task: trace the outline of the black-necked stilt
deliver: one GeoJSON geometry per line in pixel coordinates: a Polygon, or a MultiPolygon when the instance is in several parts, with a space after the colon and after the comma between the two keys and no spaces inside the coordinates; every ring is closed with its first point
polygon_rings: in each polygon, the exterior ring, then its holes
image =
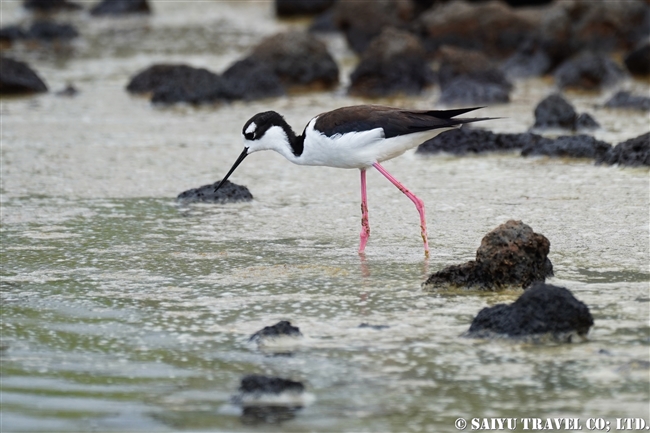
{"type": "Polygon", "coordinates": [[[368,211],[366,189],[366,169],[373,166],[410,199],[415,205],[420,215],[421,229],[426,257],[429,253],[425,216],[424,203],[384,169],[379,163],[398,156],[440,133],[466,123],[490,119],[486,118],[458,119],[454,117],[482,107],[448,110],[412,110],[370,105],[361,105],[341,108],[321,114],[310,120],[301,135],[297,136],[281,115],[273,111],[256,114],[243,126],[244,149],[224,178],[216,187],[215,192],[224,183],[248,154],[262,150],[274,150],[295,164],[360,169],[361,176],[362,220],[359,253],[363,253],[369,236],[368,211]]]}

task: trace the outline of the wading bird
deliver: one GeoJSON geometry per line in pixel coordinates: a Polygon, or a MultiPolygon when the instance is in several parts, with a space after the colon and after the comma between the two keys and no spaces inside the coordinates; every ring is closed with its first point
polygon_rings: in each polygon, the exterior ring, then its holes
{"type": "Polygon", "coordinates": [[[362,225],[360,239],[359,254],[363,254],[370,234],[366,188],[366,170],[373,166],[411,200],[415,204],[420,216],[421,235],[424,243],[425,257],[429,255],[424,203],[383,168],[380,163],[398,156],[440,133],[467,123],[486,120],[490,118],[454,118],[457,116],[482,107],[448,110],[411,110],[371,105],[361,105],[340,108],[316,116],[309,121],[302,134],[297,136],[281,115],[273,110],[256,114],[243,126],[244,149],[224,178],[215,188],[215,193],[248,155],[261,150],[274,150],[295,164],[344,168],[359,168],[361,173],[362,225]]]}

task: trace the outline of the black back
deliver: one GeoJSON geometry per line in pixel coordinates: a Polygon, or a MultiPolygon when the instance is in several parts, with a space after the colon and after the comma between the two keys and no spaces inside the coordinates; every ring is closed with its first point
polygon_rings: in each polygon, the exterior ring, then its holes
{"type": "Polygon", "coordinates": [[[487,119],[486,118],[464,119],[452,119],[456,116],[483,107],[449,110],[406,110],[389,107],[366,105],[345,107],[321,114],[316,121],[315,129],[330,137],[337,134],[344,134],[349,132],[370,130],[383,127],[385,138],[387,138],[440,128],[447,128],[470,122],[487,119]]]}

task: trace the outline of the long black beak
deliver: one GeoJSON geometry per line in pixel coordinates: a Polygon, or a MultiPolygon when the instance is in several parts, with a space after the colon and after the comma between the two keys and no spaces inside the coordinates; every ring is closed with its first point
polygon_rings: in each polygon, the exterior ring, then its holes
{"type": "Polygon", "coordinates": [[[215,192],[219,189],[230,176],[234,171],[241,163],[245,158],[248,154],[248,149],[246,146],[243,151],[237,159],[229,171],[226,175],[215,188],[214,191],[215,192]]]}

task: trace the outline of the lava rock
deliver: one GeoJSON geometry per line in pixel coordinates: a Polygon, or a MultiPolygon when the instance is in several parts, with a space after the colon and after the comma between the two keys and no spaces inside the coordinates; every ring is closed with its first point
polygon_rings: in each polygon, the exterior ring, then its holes
{"type": "Polygon", "coordinates": [[[336,0],[275,0],[275,7],[276,15],[280,17],[287,17],[311,15],[316,15],[330,8],[334,4],[336,0]]]}
{"type": "Polygon", "coordinates": [[[638,95],[633,95],[629,92],[625,91],[619,91],[606,102],[604,106],[608,108],[621,108],[639,110],[647,111],[650,110],[650,97],[638,95]]]}
{"type": "Polygon", "coordinates": [[[565,288],[541,283],[537,283],[528,289],[512,304],[499,304],[482,309],[474,319],[468,332],[464,336],[475,338],[498,337],[507,337],[519,339],[526,337],[535,337],[542,340],[545,336],[550,336],[553,340],[563,342],[571,342],[575,336],[585,338],[594,321],[588,307],[582,302],[575,298],[571,292],[565,288]]]}
{"type": "Polygon", "coordinates": [[[438,80],[441,90],[440,102],[444,104],[471,104],[502,103],[509,102],[509,94],[513,87],[502,71],[483,54],[474,50],[469,50],[448,46],[444,46],[439,51],[440,66],[438,73],[438,80]]]}
{"type": "Polygon", "coordinates": [[[265,393],[278,394],[282,392],[296,392],[300,393],[304,391],[304,385],[299,382],[277,377],[271,377],[260,375],[246,375],[241,381],[239,391],[243,393],[265,393]]]}
{"type": "Polygon", "coordinates": [[[226,83],[224,89],[230,99],[236,99],[251,100],[282,96],[286,94],[284,87],[280,79],[271,67],[258,59],[252,57],[248,57],[233,64],[221,75],[226,83]]]}
{"type": "Polygon", "coordinates": [[[335,11],[332,9],[330,9],[316,16],[312,21],[308,29],[309,33],[334,33],[339,30],[335,21],[335,11]]]}
{"type": "Polygon", "coordinates": [[[78,4],[70,2],[66,0],[23,0],[23,7],[29,10],[35,10],[41,12],[52,12],[60,10],[76,10],[81,9],[81,6],[78,4]]]}
{"type": "Polygon", "coordinates": [[[247,187],[235,184],[227,180],[215,194],[215,188],[219,185],[220,181],[208,185],[204,185],[198,188],[188,190],[181,193],[177,196],[177,200],[183,204],[199,202],[223,204],[228,203],[245,202],[250,201],[254,198],[247,187]]]}
{"type": "Polygon", "coordinates": [[[91,9],[90,13],[95,16],[108,15],[122,15],[138,13],[139,14],[149,14],[151,11],[147,0],[103,0],[91,9]]]}
{"type": "Polygon", "coordinates": [[[75,27],[69,24],[61,24],[47,20],[41,20],[33,22],[25,36],[28,38],[46,41],[61,40],[69,40],[78,37],[79,34],[75,27]]]}
{"type": "Polygon", "coordinates": [[[643,1],[622,1],[618,2],[604,1],[589,1],[568,2],[567,6],[573,19],[571,43],[579,49],[583,49],[603,51],[628,50],[642,35],[648,35],[648,14],[650,10],[643,1]]]}
{"type": "Polygon", "coordinates": [[[555,93],[543,99],[536,107],[534,112],[535,116],[535,123],[533,128],[560,128],[574,130],[581,128],[592,128],[600,126],[590,115],[584,113],[579,116],[573,106],[561,94],[555,93]]]}
{"type": "Polygon", "coordinates": [[[302,333],[300,332],[299,328],[291,325],[291,322],[287,321],[281,321],[272,326],[267,326],[252,335],[249,339],[250,342],[265,343],[269,341],[284,337],[297,338],[302,337],[302,333]]]}
{"type": "Polygon", "coordinates": [[[351,75],[351,84],[348,90],[351,95],[370,97],[380,97],[398,94],[414,95],[419,93],[427,86],[433,83],[433,73],[425,59],[425,52],[418,39],[409,33],[392,28],[386,28],[380,36],[374,39],[362,56],[359,64],[351,75]]]}
{"type": "Polygon", "coordinates": [[[134,93],[152,93],[152,102],[168,104],[179,102],[186,102],[195,104],[216,102],[216,101],[228,99],[229,95],[224,82],[220,76],[202,68],[195,68],[185,65],[166,65],[154,65],[135,75],[127,86],[127,91],[134,93]]]}
{"type": "Polygon", "coordinates": [[[575,129],[580,130],[591,129],[595,129],[600,128],[600,124],[588,113],[581,113],[577,118],[575,124],[575,129]]]}
{"type": "Polygon", "coordinates": [[[422,36],[424,45],[427,51],[433,55],[442,45],[450,45],[470,49],[480,50],[492,56],[504,58],[514,53],[522,42],[535,30],[535,22],[529,16],[519,13],[500,1],[490,1],[482,3],[469,3],[465,1],[453,1],[445,3],[440,3],[422,14],[416,21],[416,26],[422,36]]]}
{"type": "Polygon", "coordinates": [[[536,107],[534,112],[535,116],[534,128],[541,128],[558,127],[562,128],[573,129],[577,118],[577,114],[574,107],[560,94],[552,94],[541,101],[536,107]]]}
{"type": "Polygon", "coordinates": [[[269,66],[281,80],[286,87],[328,89],[337,85],[339,78],[339,68],[323,42],[306,32],[300,31],[291,31],[274,35],[267,38],[254,48],[251,57],[269,66]]]}
{"type": "Polygon", "coordinates": [[[416,153],[427,154],[431,154],[443,152],[457,155],[474,154],[488,152],[505,152],[522,149],[527,146],[536,146],[551,140],[532,133],[509,134],[496,133],[486,130],[463,127],[441,133],[435,137],[424,142],[417,148],[416,153]]]}
{"type": "Polygon", "coordinates": [[[11,25],[4,27],[0,28],[0,42],[4,44],[10,44],[17,40],[23,39],[27,38],[27,32],[21,27],[17,25],[11,25]]]}
{"type": "Polygon", "coordinates": [[[548,72],[551,68],[553,63],[551,56],[538,44],[530,40],[521,44],[513,55],[508,58],[502,63],[501,68],[507,78],[513,79],[535,77],[541,76],[548,72]]]}
{"type": "Polygon", "coordinates": [[[387,329],[391,326],[385,325],[373,325],[366,323],[362,323],[357,327],[360,328],[367,329],[380,330],[387,329]]]}
{"type": "Polygon", "coordinates": [[[47,92],[47,87],[43,80],[26,63],[14,60],[3,56],[0,60],[0,94],[16,94],[36,92],[47,92]]]}
{"type": "Polygon", "coordinates": [[[554,72],[554,77],[557,85],[563,89],[569,88],[573,89],[592,90],[599,90],[614,85],[623,79],[625,75],[623,70],[612,60],[608,57],[600,53],[582,52],[582,53],[562,63],[554,72]]]}
{"type": "Polygon", "coordinates": [[[595,159],[600,158],[611,149],[611,144],[597,140],[593,137],[588,135],[576,135],[574,136],[561,136],[554,140],[536,145],[527,146],[522,149],[521,156],[544,156],[559,157],[588,158],[595,159]]]}
{"type": "Polygon", "coordinates": [[[624,62],[629,72],[635,75],[642,76],[646,76],[650,75],[650,40],[646,39],[640,43],[637,47],[625,56],[624,62]]]}
{"type": "Polygon", "coordinates": [[[351,0],[339,0],[334,7],[334,22],[338,28],[344,32],[349,46],[358,54],[364,53],[374,39],[380,35],[384,29],[390,27],[403,28],[412,17],[413,11],[413,3],[407,0],[375,0],[371,2],[362,2],[351,0]]]}
{"type": "Polygon", "coordinates": [[[650,133],[647,133],[618,144],[596,160],[596,164],[606,164],[610,165],[617,164],[623,166],[650,166],[650,133]]]}
{"type": "Polygon", "coordinates": [[[483,238],[477,252],[475,260],[459,265],[453,265],[431,275],[422,285],[425,290],[456,288],[476,289],[486,291],[494,291],[509,288],[526,288],[536,282],[544,282],[545,278],[553,275],[553,267],[548,257],[550,246],[549,240],[541,234],[534,233],[531,227],[519,221],[510,220],[494,229],[483,238]]]}

